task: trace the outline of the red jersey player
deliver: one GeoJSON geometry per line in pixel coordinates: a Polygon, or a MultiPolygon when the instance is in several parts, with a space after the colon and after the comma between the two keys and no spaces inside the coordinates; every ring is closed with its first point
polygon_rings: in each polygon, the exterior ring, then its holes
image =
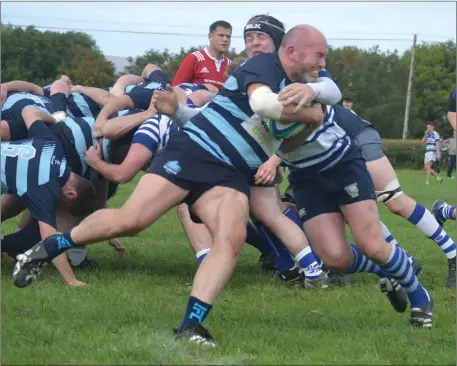
{"type": "Polygon", "coordinates": [[[216,21],[209,27],[209,47],[196,51],[186,56],[182,62],[177,72],[173,81],[173,85],[177,85],[183,83],[193,83],[210,84],[221,90],[226,79],[225,72],[230,61],[224,54],[229,48],[231,41],[232,27],[228,22],[222,21],[216,21]]]}

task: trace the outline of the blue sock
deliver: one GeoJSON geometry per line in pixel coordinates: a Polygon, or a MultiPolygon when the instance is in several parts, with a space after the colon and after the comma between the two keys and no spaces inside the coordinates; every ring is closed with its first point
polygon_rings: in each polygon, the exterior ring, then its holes
{"type": "Polygon", "coordinates": [[[441,215],[445,220],[447,219],[456,220],[455,216],[454,218],[452,212],[456,209],[456,206],[447,205],[443,207],[439,210],[440,217],[441,215]]]}
{"type": "Polygon", "coordinates": [[[397,241],[393,236],[385,224],[381,221],[381,226],[385,241],[391,244],[399,247],[404,250],[409,259],[413,257],[397,242],[397,241]]]}
{"type": "Polygon", "coordinates": [[[295,258],[295,259],[300,265],[303,269],[306,278],[310,279],[314,279],[320,276],[322,272],[321,267],[319,262],[316,258],[310,246],[308,246],[299,253],[295,258]]]}
{"type": "Polygon", "coordinates": [[[210,248],[206,248],[208,249],[204,249],[196,253],[196,257],[199,263],[201,263],[206,256],[210,250],[210,248]]]}
{"type": "Polygon", "coordinates": [[[294,268],[296,265],[291,256],[288,250],[284,246],[280,240],[262,223],[258,221],[255,226],[258,228],[259,232],[263,234],[271,247],[275,260],[275,264],[278,270],[286,270],[294,268]]]}
{"type": "Polygon", "coordinates": [[[72,248],[76,246],[71,237],[71,229],[61,234],[56,234],[49,237],[44,240],[43,244],[47,252],[51,258],[54,258],[67,250],[72,248]]]}
{"type": "MultiPolygon", "coordinates": [[[[304,232],[304,230],[302,222],[297,212],[290,208],[288,208],[282,213],[291,220],[304,232]]],[[[316,254],[313,250],[311,245],[313,244],[309,243],[312,252],[316,260],[320,267],[322,267],[323,262],[322,261],[316,254]]]]}
{"type": "Polygon", "coordinates": [[[387,263],[379,265],[389,276],[397,281],[406,291],[412,308],[417,307],[421,308],[426,306],[430,300],[428,293],[420,284],[404,251],[400,248],[396,246],[392,246],[392,251],[387,263]]]}
{"type": "Polygon", "coordinates": [[[456,257],[456,244],[439,225],[435,218],[425,207],[418,203],[417,202],[415,208],[408,220],[409,221],[421,230],[440,247],[448,259],[452,259],[456,257]]]}
{"type": "Polygon", "coordinates": [[[205,303],[206,302],[201,301],[195,297],[189,296],[188,302],[185,315],[183,320],[178,328],[178,332],[183,330],[187,328],[198,324],[202,324],[211,309],[212,309],[213,305],[205,303]]]}
{"type": "Polygon", "coordinates": [[[259,250],[262,254],[266,254],[271,253],[271,249],[269,245],[268,244],[267,240],[262,233],[260,233],[256,227],[252,222],[248,221],[247,226],[247,232],[246,243],[250,245],[259,250]]]}
{"type": "Polygon", "coordinates": [[[363,254],[360,250],[358,246],[354,244],[350,244],[353,254],[353,262],[350,268],[345,273],[355,273],[362,272],[373,273],[381,277],[387,277],[387,275],[383,269],[363,254]]]}

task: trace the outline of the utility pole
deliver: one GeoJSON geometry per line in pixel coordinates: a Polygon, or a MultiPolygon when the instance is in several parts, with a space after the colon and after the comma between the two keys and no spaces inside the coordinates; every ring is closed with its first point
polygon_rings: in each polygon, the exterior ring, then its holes
{"type": "Polygon", "coordinates": [[[417,34],[414,34],[413,41],[413,43],[411,53],[411,59],[409,76],[408,83],[406,101],[405,113],[404,120],[403,133],[402,138],[403,140],[407,139],[408,135],[408,127],[410,107],[411,94],[411,90],[413,78],[415,61],[415,54],[416,48],[417,34]]]}

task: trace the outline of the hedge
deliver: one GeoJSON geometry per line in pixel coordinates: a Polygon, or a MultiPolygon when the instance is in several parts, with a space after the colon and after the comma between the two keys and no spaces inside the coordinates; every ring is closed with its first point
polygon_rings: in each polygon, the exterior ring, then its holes
{"type": "MultiPolygon", "coordinates": [[[[392,165],[396,168],[423,169],[423,165],[425,153],[425,146],[422,145],[420,140],[412,140],[390,139],[382,139],[384,152],[389,159],[392,165]]],[[[447,152],[444,152],[444,156],[445,160],[441,170],[446,169],[447,165],[447,152]]]]}

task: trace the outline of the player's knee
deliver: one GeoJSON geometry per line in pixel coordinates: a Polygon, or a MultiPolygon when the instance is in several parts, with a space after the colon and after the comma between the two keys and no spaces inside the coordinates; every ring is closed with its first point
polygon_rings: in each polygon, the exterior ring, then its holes
{"type": "Polygon", "coordinates": [[[144,68],[141,75],[144,79],[148,79],[149,75],[154,71],[160,70],[162,69],[158,66],[153,64],[147,64],[144,68]]]}
{"type": "Polygon", "coordinates": [[[11,139],[11,135],[9,126],[7,122],[3,120],[2,119],[0,126],[0,135],[1,141],[10,141],[11,139]]]}
{"type": "Polygon", "coordinates": [[[321,258],[327,267],[336,271],[345,271],[351,264],[351,260],[347,246],[345,246],[340,248],[336,247],[331,248],[331,250],[326,251],[325,254],[321,255],[321,258]]]}
{"type": "Polygon", "coordinates": [[[180,221],[184,224],[188,219],[190,215],[189,212],[189,207],[185,204],[180,204],[177,209],[177,214],[180,221]]]}

